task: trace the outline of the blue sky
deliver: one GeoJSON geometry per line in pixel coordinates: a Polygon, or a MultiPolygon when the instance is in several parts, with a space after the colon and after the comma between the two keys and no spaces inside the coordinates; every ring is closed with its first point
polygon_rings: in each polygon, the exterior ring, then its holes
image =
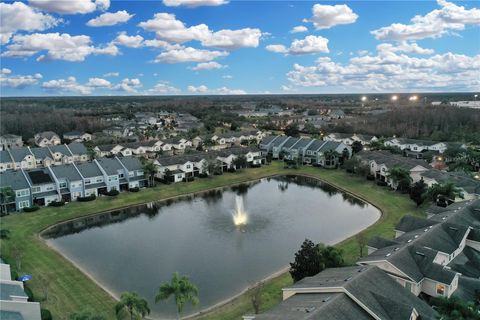
{"type": "Polygon", "coordinates": [[[145,1],[77,0],[75,6],[60,0],[32,0],[25,2],[1,2],[1,96],[69,95],[222,94],[271,93],[421,92],[430,91],[478,91],[480,87],[480,10],[475,1],[353,1],[349,2],[275,1],[177,0],[145,1]]]}

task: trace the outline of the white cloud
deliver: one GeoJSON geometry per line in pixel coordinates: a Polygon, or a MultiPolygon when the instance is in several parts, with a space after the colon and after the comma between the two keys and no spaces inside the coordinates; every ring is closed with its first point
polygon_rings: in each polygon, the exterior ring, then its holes
{"type": "Polygon", "coordinates": [[[244,90],[240,89],[231,89],[226,87],[222,87],[220,88],[215,90],[214,92],[215,94],[228,95],[243,95],[248,93],[244,90]]]}
{"type": "Polygon", "coordinates": [[[108,12],[88,21],[86,25],[92,27],[112,26],[115,25],[129,21],[134,15],[133,14],[129,14],[126,10],[121,10],[123,11],[118,11],[114,13],[108,12]]]}
{"type": "Polygon", "coordinates": [[[212,62],[206,62],[200,63],[189,69],[196,71],[202,70],[206,70],[219,69],[226,68],[227,66],[214,61],[210,61],[212,62]]]}
{"type": "Polygon", "coordinates": [[[18,31],[32,31],[37,30],[42,31],[55,26],[61,22],[61,19],[57,19],[48,14],[44,14],[33,9],[21,2],[7,3],[2,2],[0,5],[0,43],[4,44],[8,42],[12,35],[18,31]]]}
{"type": "Polygon", "coordinates": [[[199,42],[206,47],[213,47],[232,50],[233,49],[248,47],[257,47],[262,33],[259,29],[253,28],[247,28],[235,30],[226,29],[215,32],[209,29],[208,25],[202,24],[188,27],[181,21],[177,19],[174,14],[164,13],[156,13],[152,19],[138,23],[138,26],[148,31],[156,32],[156,38],[164,41],[181,43],[194,40],[199,42]]]}
{"type": "Polygon", "coordinates": [[[222,51],[213,51],[200,49],[196,49],[191,47],[187,47],[185,48],[168,50],[161,53],[157,56],[154,62],[158,63],[162,62],[167,63],[197,62],[205,62],[213,60],[219,57],[228,55],[228,52],[222,51]]]}
{"type": "Polygon", "coordinates": [[[112,84],[107,80],[100,78],[90,78],[88,82],[84,85],[95,88],[108,88],[112,87],[112,84]]]}
{"type": "Polygon", "coordinates": [[[84,61],[88,55],[95,54],[118,55],[118,48],[111,44],[106,47],[96,47],[92,46],[90,37],[85,35],[72,36],[66,33],[61,34],[57,33],[48,33],[44,34],[36,33],[27,35],[18,35],[14,36],[10,44],[6,46],[7,50],[2,53],[2,57],[29,57],[39,53],[46,52],[37,58],[37,61],[54,60],[79,61],[84,61]]]}
{"type": "Polygon", "coordinates": [[[92,88],[88,86],[79,84],[75,77],[71,76],[66,79],[59,79],[47,81],[42,84],[42,88],[52,91],[59,92],[69,92],[78,93],[84,95],[88,95],[92,93],[92,88]]]}
{"type": "Polygon", "coordinates": [[[110,4],[110,0],[76,0],[72,1],[62,0],[29,0],[29,4],[34,7],[36,7],[45,11],[55,12],[61,14],[84,14],[92,12],[96,10],[105,10],[109,8],[110,4]]]}
{"type": "Polygon", "coordinates": [[[321,36],[308,35],[302,40],[296,39],[292,42],[289,48],[288,48],[283,45],[269,45],[265,48],[269,51],[293,55],[298,55],[318,53],[329,53],[328,44],[329,40],[321,36]]]}
{"type": "Polygon", "coordinates": [[[231,75],[225,75],[221,77],[224,79],[231,79],[234,77],[231,75]]]}
{"type": "Polygon", "coordinates": [[[351,8],[344,4],[342,5],[325,5],[315,4],[312,9],[313,16],[308,20],[303,20],[306,22],[312,22],[316,29],[327,29],[337,25],[346,24],[350,24],[354,23],[358,19],[358,15],[351,10],[351,8]]]}
{"type": "Polygon", "coordinates": [[[228,2],[227,0],[163,0],[163,4],[166,6],[172,7],[185,6],[189,7],[208,6],[217,6],[225,4],[229,3],[228,2]]]}
{"type": "Polygon", "coordinates": [[[2,68],[0,72],[0,85],[6,87],[14,88],[19,89],[23,88],[27,86],[37,84],[42,77],[41,73],[37,73],[33,75],[11,75],[11,70],[6,68],[2,68]]]}
{"type": "Polygon", "coordinates": [[[419,54],[424,54],[428,55],[434,53],[434,50],[420,47],[417,43],[410,43],[405,41],[395,46],[391,44],[387,43],[383,43],[377,46],[377,51],[402,52],[412,53],[419,54]]]}
{"type": "Polygon", "coordinates": [[[169,82],[165,81],[160,81],[162,82],[157,83],[154,87],[148,90],[147,89],[147,93],[152,94],[177,94],[181,92],[181,90],[175,87],[170,85],[169,82]]]}
{"type": "Polygon", "coordinates": [[[417,90],[478,90],[480,86],[480,80],[477,76],[480,72],[480,55],[472,56],[451,53],[439,54],[423,58],[412,57],[405,54],[400,54],[390,51],[378,51],[377,55],[358,56],[351,58],[349,64],[339,64],[326,57],[318,58],[314,66],[303,66],[299,64],[294,64],[293,69],[286,75],[292,86],[303,87],[345,88],[351,91],[363,91],[367,90],[385,92],[402,90],[406,91],[417,90]]]}
{"type": "Polygon", "coordinates": [[[437,0],[438,5],[442,8],[431,11],[424,16],[418,15],[412,18],[410,24],[394,23],[386,27],[371,31],[375,38],[381,40],[395,40],[399,41],[408,40],[415,40],[427,38],[435,38],[440,37],[452,30],[456,31],[460,30],[464,30],[465,26],[471,24],[476,25],[480,25],[480,9],[474,8],[470,9],[466,9],[462,6],[458,6],[450,2],[443,0],[437,0]]]}
{"type": "Polygon", "coordinates": [[[102,76],[107,77],[117,77],[119,76],[119,72],[108,72],[110,73],[106,73],[102,76]]]}
{"type": "Polygon", "coordinates": [[[196,87],[194,86],[188,86],[187,89],[189,92],[194,93],[207,93],[209,89],[208,88],[208,87],[204,85],[201,85],[196,87]]]}
{"type": "Polygon", "coordinates": [[[133,36],[129,36],[123,31],[122,33],[121,31],[113,41],[114,44],[118,44],[124,46],[134,48],[138,48],[142,46],[143,46],[143,37],[139,35],[133,36]]]}
{"type": "Polygon", "coordinates": [[[141,87],[142,87],[141,81],[137,78],[130,79],[128,78],[124,78],[121,83],[118,84],[113,88],[119,91],[123,91],[129,93],[138,93],[137,89],[141,87]]]}
{"type": "Polygon", "coordinates": [[[300,26],[296,26],[289,32],[292,33],[298,33],[307,32],[308,30],[308,28],[302,25],[298,25],[300,26]]]}

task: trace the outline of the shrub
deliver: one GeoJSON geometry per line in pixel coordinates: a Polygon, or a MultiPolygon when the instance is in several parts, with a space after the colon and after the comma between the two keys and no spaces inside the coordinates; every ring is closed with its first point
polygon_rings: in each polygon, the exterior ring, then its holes
{"type": "Polygon", "coordinates": [[[205,173],[201,173],[197,176],[200,178],[207,178],[208,176],[209,175],[205,173]]]}
{"type": "Polygon", "coordinates": [[[96,198],[95,194],[91,194],[90,196],[83,197],[79,197],[76,199],[80,202],[86,202],[95,200],[96,198]]]}
{"type": "Polygon", "coordinates": [[[380,186],[388,186],[387,182],[383,181],[377,181],[377,185],[380,186]]]}
{"type": "Polygon", "coordinates": [[[135,187],[133,188],[129,188],[129,191],[132,192],[139,192],[140,191],[139,187],[135,187]]]}
{"type": "Polygon", "coordinates": [[[24,291],[28,298],[28,301],[32,302],[33,300],[34,302],[34,296],[32,291],[28,286],[24,284],[24,291]]]}
{"type": "Polygon", "coordinates": [[[43,309],[42,307],[41,312],[41,320],[52,320],[52,317],[51,312],[47,309],[43,309]]]}
{"type": "Polygon", "coordinates": [[[49,206],[56,207],[60,207],[65,205],[65,201],[63,200],[59,201],[52,201],[49,205],[49,206]]]}
{"type": "Polygon", "coordinates": [[[33,212],[39,210],[40,208],[39,206],[35,204],[35,205],[28,207],[23,208],[23,211],[26,212],[33,212]]]}
{"type": "Polygon", "coordinates": [[[114,189],[111,190],[107,192],[106,193],[107,196],[115,196],[119,195],[120,192],[118,190],[114,189]]]}
{"type": "Polygon", "coordinates": [[[372,181],[376,180],[375,179],[375,176],[370,174],[366,176],[366,179],[372,181]]]}

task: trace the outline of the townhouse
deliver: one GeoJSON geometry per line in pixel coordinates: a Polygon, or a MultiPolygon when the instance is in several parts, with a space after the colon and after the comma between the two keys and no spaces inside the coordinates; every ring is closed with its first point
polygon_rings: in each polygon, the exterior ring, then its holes
{"type": "Polygon", "coordinates": [[[357,320],[369,319],[398,320],[437,319],[437,313],[425,302],[404,288],[379,268],[375,266],[350,266],[352,267],[333,268],[327,269],[314,276],[304,278],[291,286],[283,289],[283,302],[262,314],[244,316],[243,320],[270,320],[283,319],[290,320],[303,319],[328,320],[332,319],[357,320]]]}
{"type": "Polygon", "coordinates": [[[352,134],[336,133],[331,133],[324,137],[324,140],[331,141],[341,142],[349,146],[351,146],[355,141],[359,141],[362,145],[369,145],[370,143],[378,141],[377,137],[372,135],[356,134],[350,135],[352,134]]]}
{"type": "Polygon", "coordinates": [[[72,131],[63,134],[63,139],[72,142],[82,142],[91,141],[92,139],[92,135],[89,133],[76,131],[72,131]]]}
{"type": "Polygon", "coordinates": [[[0,318],[6,320],[41,320],[40,302],[30,302],[24,288],[24,283],[11,278],[11,274],[10,265],[4,263],[0,259],[0,318]]]}
{"type": "Polygon", "coordinates": [[[455,201],[474,199],[480,197],[480,182],[477,180],[465,174],[458,172],[446,172],[432,169],[420,173],[419,177],[430,187],[435,184],[439,184],[452,183],[461,190],[461,196],[456,198],[455,201]]]}
{"type": "Polygon", "coordinates": [[[397,138],[395,137],[385,141],[384,144],[385,146],[398,147],[403,151],[406,156],[415,158],[420,159],[430,158],[430,154],[440,153],[444,153],[447,148],[448,147],[446,143],[433,141],[421,140],[402,138],[397,138]]]}
{"type": "Polygon", "coordinates": [[[0,150],[19,148],[23,146],[23,141],[21,136],[19,136],[12,134],[6,134],[0,136],[0,150]]]}
{"type": "Polygon", "coordinates": [[[262,140],[265,135],[262,131],[240,131],[236,132],[230,132],[214,135],[209,139],[215,144],[223,146],[232,145],[239,145],[246,141],[256,141],[256,143],[262,140]]]}
{"type": "Polygon", "coordinates": [[[61,140],[59,135],[52,131],[46,131],[44,132],[36,133],[34,136],[34,141],[37,146],[42,147],[57,145],[61,143],[61,140]]]}
{"type": "Polygon", "coordinates": [[[0,151],[0,172],[8,170],[31,169],[39,167],[44,167],[52,165],[58,165],[68,163],[72,163],[75,161],[87,161],[89,158],[87,149],[82,143],[73,143],[69,145],[57,145],[33,148],[26,147],[15,149],[9,149],[0,151]]]}
{"type": "Polygon", "coordinates": [[[37,169],[26,170],[22,170],[25,176],[30,187],[30,191],[32,200],[32,205],[46,206],[53,202],[61,201],[61,196],[60,191],[57,187],[57,184],[49,169],[47,168],[35,168],[37,169]]]}

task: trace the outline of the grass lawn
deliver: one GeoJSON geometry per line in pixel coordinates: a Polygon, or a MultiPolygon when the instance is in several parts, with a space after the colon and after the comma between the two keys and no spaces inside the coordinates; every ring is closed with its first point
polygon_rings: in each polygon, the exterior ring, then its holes
{"type": "MultiPolygon", "coordinates": [[[[300,169],[283,169],[283,163],[275,162],[268,166],[244,170],[240,173],[230,173],[205,179],[198,179],[194,182],[169,185],[159,185],[154,188],[144,189],[137,193],[123,193],[114,198],[104,197],[87,203],[74,202],[60,208],[48,207],[33,213],[14,214],[1,218],[1,228],[10,229],[10,240],[1,240],[1,254],[11,265],[12,269],[16,269],[12,246],[18,247],[23,254],[20,273],[33,273],[33,279],[29,284],[35,295],[36,300],[42,301],[42,307],[50,310],[55,319],[66,319],[70,313],[87,309],[102,313],[109,318],[115,318],[114,311],[115,300],[112,298],[72,264],[55,251],[50,249],[38,235],[42,230],[51,225],[66,220],[99,212],[151,201],[164,199],[188,193],[214,188],[278,174],[302,174],[316,177],[354,194],[366,200],[381,209],[384,215],[376,223],[362,232],[368,237],[376,235],[392,238],[394,234],[394,226],[404,214],[424,215],[422,211],[416,208],[413,202],[406,196],[393,192],[386,188],[376,186],[372,182],[346,173],[340,170],[328,170],[310,167],[304,167],[300,169]],[[42,285],[35,280],[40,273],[49,279],[48,301],[43,301],[42,285]]],[[[248,293],[239,297],[230,303],[199,318],[202,319],[240,319],[242,315],[252,312],[248,293]]],[[[291,279],[288,273],[266,282],[263,291],[263,310],[270,308],[281,300],[281,288],[291,284],[291,279]]],[[[338,244],[344,251],[347,263],[355,263],[360,253],[354,236],[338,244]]]]}

